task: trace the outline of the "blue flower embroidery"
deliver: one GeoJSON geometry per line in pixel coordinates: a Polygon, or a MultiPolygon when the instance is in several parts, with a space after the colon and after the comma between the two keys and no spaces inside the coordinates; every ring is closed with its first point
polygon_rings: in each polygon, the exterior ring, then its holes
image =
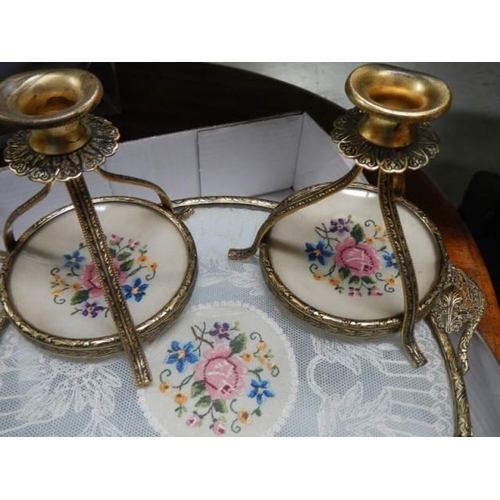
{"type": "Polygon", "coordinates": [[[396,269],[398,268],[396,259],[394,253],[388,254],[390,253],[386,253],[383,255],[384,261],[385,259],[385,264],[387,268],[393,267],[396,269]]]}
{"type": "Polygon", "coordinates": [[[309,261],[314,261],[317,259],[321,265],[325,265],[326,262],[325,259],[334,255],[333,251],[326,249],[323,241],[319,241],[316,247],[310,243],[306,243],[306,248],[305,250],[308,254],[309,261]]]}
{"type": "Polygon", "coordinates": [[[140,302],[145,294],[146,289],[150,286],[148,284],[142,283],[140,278],[136,278],[132,286],[125,284],[122,288],[125,295],[125,299],[128,300],[133,297],[136,302],[140,302]]]}
{"type": "Polygon", "coordinates": [[[190,341],[181,346],[178,341],[172,341],[171,345],[171,349],[169,349],[170,354],[165,358],[164,363],[167,364],[176,364],[176,368],[179,373],[182,373],[185,369],[187,363],[195,363],[199,361],[199,357],[193,352],[194,346],[193,342],[190,341]]]}
{"type": "Polygon", "coordinates": [[[268,389],[269,381],[265,380],[259,381],[252,379],[251,384],[252,388],[248,394],[248,398],[255,398],[259,406],[265,401],[265,398],[273,397],[275,396],[274,392],[268,389]]]}
{"type": "Polygon", "coordinates": [[[340,234],[344,232],[348,232],[351,230],[349,225],[346,219],[342,218],[340,218],[336,220],[331,220],[331,224],[330,229],[331,232],[336,232],[340,234]]]}
{"type": "Polygon", "coordinates": [[[208,332],[211,336],[215,336],[219,338],[219,339],[223,339],[230,340],[229,333],[231,327],[230,323],[225,322],[221,324],[217,322],[214,325],[212,330],[208,332]]]}
{"type": "Polygon", "coordinates": [[[85,259],[85,257],[81,256],[79,251],[77,250],[70,254],[64,254],[65,264],[64,262],[64,267],[66,268],[70,268],[71,270],[76,269],[80,269],[80,265],[85,259]]]}

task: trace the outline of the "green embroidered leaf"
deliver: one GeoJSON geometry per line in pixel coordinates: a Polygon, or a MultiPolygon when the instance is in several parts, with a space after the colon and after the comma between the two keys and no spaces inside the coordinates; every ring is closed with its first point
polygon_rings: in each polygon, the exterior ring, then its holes
{"type": "Polygon", "coordinates": [[[339,277],[343,280],[347,279],[351,274],[351,271],[347,268],[340,268],[338,272],[339,272],[339,277]]]}
{"type": "Polygon", "coordinates": [[[246,335],[242,333],[238,335],[230,341],[229,346],[230,347],[233,354],[236,354],[241,352],[246,349],[247,341],[246,335]]]}
{"type": "Polygon", "coordinates": [[[117,254],[117,253],[116,249],[111,247],[112,248],[109,248],[110,253],[113,258],[115,258],[117,254]]]}
{"type": "Polygon", "coordinates": [[[228,411],[227,405],[225,401],[226,400],[219,399],[214,401],[214,407],[215,411],[222,413],[227,413],[228,411]]]}
{"type": "Polygon", "coordinates": [[[364,240],[365,236],[363,229],[360,224],[356,224],[353,228],[351,232],[351,235],[356,241],[358,243],[364,240]]]}
{"type": "MultiPolygon", "coordinates": [[[[349,280],[349,284],[358,284],[360,282],[360,278],[357,276],[352,276],[349,280]]],[[[363,280],[364,282],[364,279],[363,280]]]]}
{"type": "Polygon", "coordinates": [[[208,395],[201,397],[195,405],[195,407],[198,407],[205,408],[211,405],[212,403],[211,397],[208,395]]]}
{"type": "Polygon", "coordinates": [[[76,305],[81,303],[87,300],[89,296],[89,294],[88,290],[80,290],[74,294],[70,301],[71,305],[76,305]]]}
{"type": "Polygon", "coordinates": [[[117,260],[121,262],[122,261],[123,261],[132,255],[132,253],[128,252],[123,252],[118,255],[117,260]]]}
{"type": "Polygon", "coordinates": [[[131,269],[134,263],[134,259],[131,259],[127,261],[121,263],[120,267],[120,271],[127,272],[131,269]]]}
{"type": "Polygon", "coordinates": [[[260,417],[262,414],[260,407],[257,407],[257,408],[253,413],[258,416],[260,417]]]}
{"type": "Polygon", "coordinates": [[[194,398],[199,395],[205,391],[205,385],[204,381],[195,381],[191,387],[191,397],[194,398]]]}
{"type": "Polygon", "coordinates": [[[373,284],[377,283],[376,282],[374,279],[368,276],[363,276],[362,279],[363,282],[370,285],[373,284]]]}

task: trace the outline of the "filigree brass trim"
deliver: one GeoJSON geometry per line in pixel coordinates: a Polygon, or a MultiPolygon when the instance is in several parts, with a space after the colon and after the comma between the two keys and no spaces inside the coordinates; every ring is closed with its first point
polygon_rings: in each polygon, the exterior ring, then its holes
{"type": "Polygon", "coordinates": [[[448,262],[446,280],[433,308],[430,312],[430,316],[436,329],[448,335],[463,328],[464,330],[459,341],[458,354],[461,370],[464,375],[469,370],[468,350],[473,334],[477,327],[485,310],[486,304],[483,294],[475,282],[459,269],[452,264],[448,262]]]}
{"type": "Polygon", "coordinates": [[[455,414],[455,435],[461,437],[469,437],[473,435],[472,427],[470,419],[470,413],[465,384],[462,373],[458,365],[457,356],[447,333],[437,325],[437,316],[431,313],[429,316],[429,322],[439,345],[445,361],[450,380],[451,390],[453,395],[455,414]]]}
{"type": "Polygon", "coordinates": [[[427,361],[414,339],[414,328],[417,320],[418,306],[418,284],[412,258],[405,237],[392,187],[394,174],[388,174],[381,170],[379,174],[378,186],[379,190],[379,204],[389,240],[395,256],[402,284],[404,303],[404,313],[401,328],[401,335],[403,347],[410,360],[418,367],[424,365],[427,361]]]}
{"type": "Polygon", "coordinates": [[[31,180],[43,183],[49,183],[55,181],[67,181],[78,177],[84,172],[95,170],[104,163],[106,158],[114,154],[118,146],[119,133],[117,128],[103,118],[88,114],[81,118],[82,124],[91,130],[91,138],[84,146],[69,154],[57,155],[46,155],[35,152],[30,145],[30,130],[24,130],[17,132],[9,139],[4,154],[4,158],[10,169],[19,176],[26,176],[31,180]]]}
{"type": "MultiPolygon", "coordinates": [[[[260,259],[264,277],[270,289],[284,304],[287,308],[306,322],[343,336],[361,338],[378,338],[401,330],[403,320],[403,314],[395,317],[377,320],[356,320],[330,315],[311,306],[300,299],[285,286],[275,271],[270,258],[268,238],[264,238],[260,246],[260,259]]],[[[438,229],[427,217],[423,212],[405,199],[399,199],[398,203],[410,210],[427,228],[437,244],[440,262],[438,275],[430,291],[418,305],[416,316],[416,321],[422,319],[431,308],[445,280],[448,259],[442,239],[438,229]]],[[[377,193],[377,188],[363,184],[353,183],[350,187],[377,193]]]]}
{"type": "Polygon", "coordinates": [[[131,364],[136,385],[145,386],[151,382],[152,377],[146,357],[137,335],[134,322],[122,291],[104,233],[95,209],[94,204],[84,179],[81,175],[79,178],[69,180],[66,184],[77,217],[94,266],[102,286],[102,290],[107,304],[119,333],[123,347],[131,364]]]}
{"type": "MultiPolygon", "coordinates": [[[[26,231],[20,238],[18,244],[13,252],[8,255],[3,269],[0,273],[0,300],[8,316],[16,327],[27,339],[44,348],[57,354],[70,357],[95,359],[111,355],[123,350],[121,338],[118,334],[91,339],[72,339],[54,336],[49,333],[40,331],[34,326],[28,323],[18,314],[11,301],[7,289],[9,275],[16,257],[27,240],[40,228],[55,218],[73,209],[71,205],[57,210],[40,220],[26,231]]],[[[176,319],[184,309],[193,291],[197,272],[197,255],[194,241],[189,231],[184,224],[161,207],[145,200],[129,197],[127,196],[94,198],[94,203],[131,203],[142,206],[157,212],[174,224],[184,239],[188,256],[188,265],[185,277],[183,282],[171,300],[159,311],[153,316],[135,327],[141,342],[148,342],[154,339],[165,327],[176,319]]]]}
{"type": "MultiPolygon", "coordinates": [[[[413,211],[424,223],[434,236],[439,247],[442,260],[441,271],[435,285],[432,296],[419,305],[419,318],[424,317],[433,308],[429,316],[435,336],[443,356],[450,382],[451,392],[455,410],[455,435],[464,437],[473,435],[468,401],[463,376],[459,368],[455,352],[447,334],[435,326],[432,319],[440,307],[441,294],[453,283],[463,283],[463,290],[468,299],[463,303],[472,306],[468,300],[474,301],[473,310],[484,311],[484,301],[478,287],[458,269],[449,262],[440,233],[434,224],[416,207],[402,198],[399,203],[413,211]],[[474,302],[479,301],[479,306],[474,302]]],[[[275,275],[268,254],[267,242],[260,244],[260,255],[263,274],[269,288],[288,309],[307,323],[347,337],[355,336],[358,326],[351,320],[340,318],[328,318],[320,312],[308,306],[291,294],[275,275]],[[329,324],[325,326],[325,319],[331,320],[329,324]]],[[[232,197],[209,197],[180,200],[172,203],[186,207],[235,206],[265,210],[273,210],[277,203],[256,199],[232,197]]],[[[372,327],[373,331],[366,336],[375,337],[396,333],[401,327],[401,317],[382,321],[371,325],[366,321],[364,326],[372,327]]],[[[354,187],[376,192],[376,188],[354,183],[354,187]]],[[[443,316],[447,316],[447,311],[442,311],[443,316]]],[[[455,319],[454,324],[459,324],[455,319]]]]}
{"type": "Polygon", "coordinates": [[[358,131],[358,125],[360,121],[366,114],[354,107],[336,120],[331,135],[332,140],[337,143],[338,149],[343,156],[354,160],[356,164],[369,170],[375,170],[380,169],[388,173],[403,173],[407,168],[417,170],[427,165],[439,152],[439,137],[429,129],[428,123],[415,124],[415,135],[414,140],[410,145],[400,148],[386,148],[374,145],[364,139],[358,131]]]}

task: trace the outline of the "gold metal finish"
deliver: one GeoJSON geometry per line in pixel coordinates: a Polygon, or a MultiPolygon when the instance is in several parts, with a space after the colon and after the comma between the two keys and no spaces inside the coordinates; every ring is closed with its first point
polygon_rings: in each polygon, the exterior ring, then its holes
{"type": "MultiPolygon", "coordinates": [[[[462,336],[462,341],[466,336],[468,331],[473,331],[484,308],[484,298],[475,284],[465,274],[450,263],[437,227],[417,207],[400,198],[397,202],[414,212],[429,229],[437,241],[441,258],[441,271],[434,288],[419,306],[418,319],[429,316],[433,333],[441,351],[448,374],[455,413],[455,436],[466,437],[473,435],[468,401],[462,372],[459,367],[458,360],[448,335],[439,324],[442,318],[448,319],[450,325],[454,325],[458,328],[469,321],[467,330],[462,336]],[[456,287],[464,297],[463,301],[449,300],[450,287],[456,287]],[[468,307],[471,311],[471,316],[466,313],[468,307]]],[[[269,260],[267,244],[263,243],[260,248],[263,274],[271,291],[278,295],[288,309],[308,323],[344,335],[365,338],[372,338],[400,331],[402,318],[393,318],[376,322],[356,322],[346,319],[329,317],[305,304],[290,293],[275,274],[269,260]]],[[[277,203],[258,199],[231,197],[206,197],[174,201],[174,206],[193,207],[229,206],[272,211],[278,207],[277,203]]],[[[355,188],[376,192],[375,187],[353,184],[355,188]]],[[[327,187],[331,183],[325,183],[314,187],[327,187]]]]}
{"type": "Polygon", "coordinates": [[[250,247],[243,249],[229,249],[228,258],[232,260],[243,260],[251,257],[256,253],[263,240],[276,223],[285,217],[303,208],[318,202],[349,186],[361,172],[361,167],[356,166],[344,176],[336,181],[331,183],[318,185],[312,187],[295,193],[284,199],[269,216],[259,229],[253,243],[250,247]]]}
{"type": "MultiPolygon", "coordinates": [[[[86,242],[93,263],[100,279],[104,296],[133,369],[136,384],[142,386],[151,382],[151,374],[117,276],[102,228],[82,174],[99,168],[108,156],[113,155],[118,146],[119,132],[108,121],[88,114],[102,98],[102,85],[93,74],[80,70],[58,70],[25,73],[7,79],[0,84],[0,123],[26,129],[14,134],[8,143],[4,153],[5,160],[14,173],[48,185],[8,217],[4,232],[6,247],[12,251],[17,247],[11,228],[13,221],[46,196],[52,183],[57,180],[65,182],[86,242]]],[[[165,192],[151,183],[128,177],[104,173],[101,169],[100,174],[109,179],[153,188],[159,196],[163,207],[172,213],[171,203],[165,192]]],[[[7,304],[5,311],[14,313],[7,304]]],[[[6,296],[4,303],[9,302],[6,296]]]]}
{"type": "Polygon", "coordinates": [[[357,107],[335,122],[331,138],[338,143],[339,151],[360,166],[373,170],[379,169],[379,201],[389,240],[393,248],[401,278],[404,295],[404,318],[402,328],[402,337],[404,348],[416,366],[420,366],[426,362],[412,336],[417,316],[418,288],[413,263],[395,205],[395,196],[400,196],[404,190],[404,181],[401,175],[407,168],[416,169],[423,167],[439,152],[437,136],[428,129],[427,121],[437,118],[447,111],[451,104],[451,93],[446,84],[437,78],[417,72],[380,64],[368,64],[358,68],[351,73],[346,82],[346,94],[357,107]]]}
{"type": "Polygon", "coordinates": [[[462,373],[459,367],[457,356],[448,335],[436,324],[435,316],[431,314],[429,320],[434,334],[437,340],[446,363],[447,370],[449,375],[453,397],[455,412],[455,436],[462,437],[471,437],[473,433],[470,418],[470,413],[465,384],[462,373]]]}
{"type": "Polygon", "coordinates": [[[380,147],[365,140],[358,130],[358,126],[365,114],[357,108],[352,108],[334,122],[334,126],[331,136],[333,141],[337,143],[340,153],[344,156],[355,161],[359,165],[369,170],[382,170],[388,173],[403,173],[406,169],[417,170],[427,165],[439,152],[439,137],[429,129],[428,123],[413,124],[413,135],[414,139],[412,143],[402,148],[394,148],[380,147]]]}
{"type": "Polygon", "coordinates": [[[31,198],[29,199],[17,208],[10,214],[5,223],[3,233],[5,248],[10,252],[14,249],[17,243],[16,239],[15,239],[12,227],[14,223],[18,218],[44,199],[49,193],[52,187],[52,182],[44,185],[42,189],[31,198]]]}
{"type": "Polygon", "coordinates": [[[478,325],[485,309],[486,303],[483,295],[476,283],[463,272],[452,264],[448,263],[446,280],[432,310],[429,315],[432,321],[434,328],[447,335],[458,331],[463,328],[463,332],[460,339],[458,349],[458,355],[461,371],[465,375],[469,369],[468,354],[468,348],[474,332],[478,325]]]}
{"type": "Polygon", "coordinates": [[[123,347],[132,365],[136,385],[143,386],[151,382],[152,378],[146,358],[137,336],[133,320],[124,296],[113,264],[113,260],[108,248],[106,239],[84,179],[80,176],[76,179],[70,180],[66,184],[88,248],[91,259],[94,264],[100,280],[105,299],[108,305],[122,341],[123,347]]]}
{"type": "MultiPolygon", "coordinates": [[[[267,242],[265,238],[260,247],[260,260],[265,281],[273,294],[277,296],[290,311],[308,323],[344,337],[370,339],[382,337],[401,331],[403,327],[404,315],[378,320],[358,320],[330,315],[309,305],[298,297],[286,287],[275,271],[271,259],[267,242]]],[[[439,272],[435,282],[427,295],[417,305],[415,316],[416,321],[423,319],[431,309],[445,281],[447,269],[446,263],[448,259],[442,238],[437,228],[419,208],[402,198],[396,202],[411,211],[426,227],[437,245],[439,256],[439,272]]],[[[376,188],[368,185],[353,183],[350,187],[371,192],[377,192],[376,188]]],[[[312,190],[330,184],[326,183],[306,188],[312,190]]]]}
{"type": "Polygon", "coordinates": [[[109,181],[122,183],[134,185],[153,190],[158,196],[160,200],[162,207],[169,212],[173,214],[173,209],[172,204],[170,199],[164,190],[155,184],[146,180],[120,174],[113,173],[106,171],[102,168],[98,168],[97,171],[102,177],[109,181]]]}
{"type": "Polygon", "coordinates": [[[393,193],[393,188],[394,174],[388,174],[380,170],[378,184],[380,206],[389,241],[392,247],[396,260],[402,283],[404,302],[404,314],[401,332],[403,347],[412,362],[418,367],[426,363],[426,359],[418,347],[414,339],[414,327],[417,320],[418,304],[418,285],[411,255],[404,234],[393,193]]]}
{"type": "MultiPolygon", "coordinates": [[[[11,137],[4,152],[4,158],[13,172],[18,175],[27,177],[31,180],[43,183],[49,183],[55,181],[66,181],[78,177],[84,172],[95,170],[105,162],[106,158],[114,154],[118,147],[119,131],[103,118],[87,115],[80,119],[81,124],[91,133],[90,139],[79,149],[65,154],[45,154],[34,151],[30,144],[32,135],[41,131],[34,130],[25,130],[18,132],[11,137]]],[[[62,127],[67,129],[69,125],[62,127]]],[[[41,132],[46,133],[46,129],[41,132]]]]}
{"type": "Polygon", "coordinates": [[[451,94],[447,85],[439,79],[429,75],[415,71],[409,71],[393,66],[381,64],[368,64],[356,68],[349,76],[346,83],[346,93],[355,106],[366,113],[358,124],[358,131],[365,140],[377,146],[388,148],[401,148],[410,145],[415,139],[415,123],[420,123],[436,119],[447,111],[451,104],[451,94]]]}
{"type": "MultiPolygon", "coordinates": [[[[91,339],[74,339],[55,336],[47,332],[40,331],[36,326],[28,323],[19,315],[10,298],[8,291],[8,281],[11,270],[17,256],[34,233],[59,216],[74,209],[71,205],[59,209],[38,221],[22,234],[14,250],[5,257],[5,264],[0,273],[0,300],[8,317],[20,332],[30,341],[56,354],[76,358],[97,359],[115,354],[123,350],[122,337],[118,334],[91,339]]],[[[151,341],[182,313],[193,291],[196,279],[197,269],[197,256],[194,240],[184,224],[176,217],[166,210],[151,202],[135,198],[120,196],[96,198],[92,200],[95,205],[113,203],[130,203],[147,208],[161,215],[171,222],[180,233],[186,245],[188,266],[184,280],[170,301],[163,306],[156,314],[144,322],[136,326],[137,335],[142,343],[151,341]]]]}
{"type": "MultiPolygon", "coordinates": [[[[8,317],[5,311],[1,305],[0,306],[0,332],[2,331],[3,327],[7,324],[8,318],[8,317]]],[[[0,266],[4,266],[3,265],[7,258],[7,253],[1,250],[0,251],[0,266]]]]}

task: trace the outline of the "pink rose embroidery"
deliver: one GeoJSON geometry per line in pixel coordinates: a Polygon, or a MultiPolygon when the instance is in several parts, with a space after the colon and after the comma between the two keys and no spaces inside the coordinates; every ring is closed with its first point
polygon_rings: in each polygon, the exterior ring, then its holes
{"type": "Polygon", "coordinates": [[[372,275],[380,269],[380,262],[377,257],[374,249],[368,245],[363,243],[356,243],[356,239],[349,237],[335,247],[335,262],[339,268],[346,268],[350,270],[354,276],[362,277],[365,276],[372,275]]]}
{"type": "MultiPolygon", "coordinates": [[[[80,276],[80,280],[84,288],[89,291],[89,297],[94,298],[99,297],[103,295],[102,287],[98,277],[97,271],[93,263],[89,263],[89,264],[85,266],[83,274],[80,276]]],[[[113,263],[116,271],[118,275],[118,279],[121,286],[126,280],[127,278],[127,272],[120,271],[120,263],[115,259],[113,259],[113,263]]]]}
{"type": "Polygon", "coordinates": [[[247,370],[242,361],[239,357],[233,355],[230,347],[226,345],[222,347],[205,352],[201,361],[195,366],[195,381],[203,381],[208,392],[213,400],[221,399],[228,400],[240,395],[245,386],[244,376],[247,370]]]}
{"type": "Polygon", "coordinates": [[[212,428],[213,432],[217,435],[221,435],[225,434],[226,431],[224,426],[221,422],[217,421],[213,426],[212,428]]]}

